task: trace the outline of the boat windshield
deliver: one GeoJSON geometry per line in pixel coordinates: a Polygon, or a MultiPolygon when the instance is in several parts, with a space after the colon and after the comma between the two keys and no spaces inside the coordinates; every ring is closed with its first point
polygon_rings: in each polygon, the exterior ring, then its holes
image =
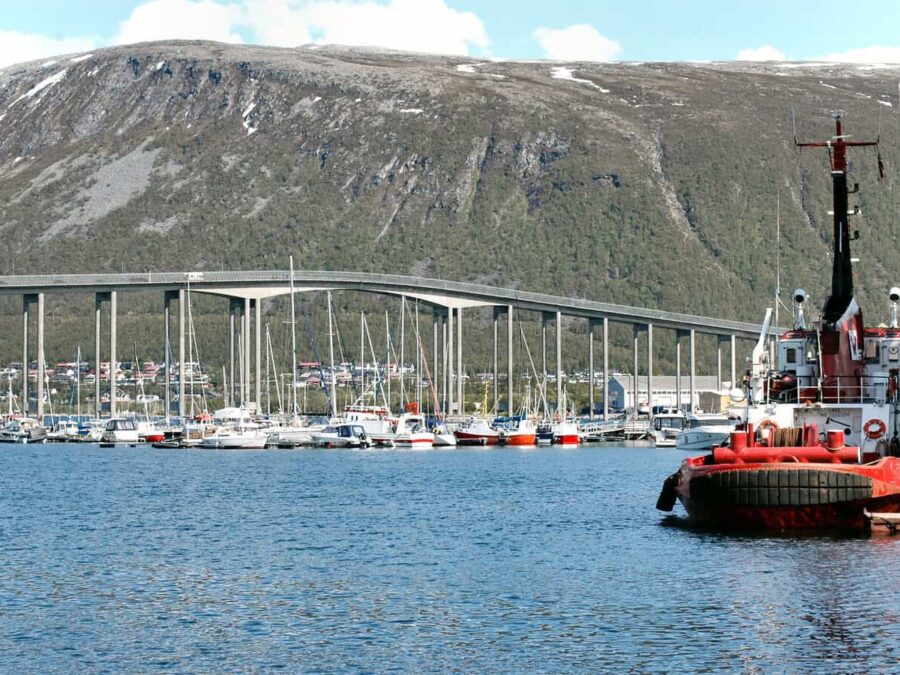
{"type": "Polygon", "coordinates": [[[683,428],[684,422],[684,418],[680,417],[657,417],[654,421],[654,429],[679,429],[683,428]]]}
{"type": "Polygon", "coordinates": [[[691,428],[711,426],[734,426],[736,421],[728,418],[710,418],[708,419],[692,419],[688,421],[686,428],[691,428]]]}

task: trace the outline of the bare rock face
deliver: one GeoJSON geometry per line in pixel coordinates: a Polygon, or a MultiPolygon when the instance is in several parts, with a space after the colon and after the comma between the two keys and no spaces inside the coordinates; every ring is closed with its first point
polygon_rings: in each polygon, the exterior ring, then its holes
{"type": "MultiPolygon", "coordinates": [[[[167,42],[125,46],[5,68],[0,75],[0,273],[207,268],[283,268],[290,253],[306,268],[371,270],[473,280],[616,302],[752,319],[774,291],[775,201],[780,194],[783,263],[788,283],[821,288],[830,232],[825,157],[793,151],[792,110],[804,137],[828,137],[830,108],[844,109],[849,133],[893,140],[899,127],[891,100],[897,69],[817,64],[576,64],[497,62],[332,47],[279,49],[196,42],[167,42]]],[[[861,266],[862,286],[878,290],[897,281],[900,254],[893,242],[893,177],[874,185],[874,161],[856,160],[865,215],[856,249],[873,264],[861,266]]],[[[882,152],[888,165],[898,165],[896,144],[888,142],[882,152]]]]}

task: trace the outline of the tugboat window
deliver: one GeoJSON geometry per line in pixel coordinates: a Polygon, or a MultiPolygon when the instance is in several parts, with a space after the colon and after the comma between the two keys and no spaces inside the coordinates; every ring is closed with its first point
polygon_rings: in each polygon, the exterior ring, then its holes
{"type": "Polygon", "coordinates": [[[786,355],[785,359],[787,364],[796,364],[797,360],[796,348],[787,348],[786,351],[786,355]]]}

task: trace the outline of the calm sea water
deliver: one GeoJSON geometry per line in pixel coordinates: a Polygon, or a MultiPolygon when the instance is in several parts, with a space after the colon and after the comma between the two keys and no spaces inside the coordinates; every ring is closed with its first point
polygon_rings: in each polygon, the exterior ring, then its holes
{"type": "Polygon", "coordinates": [[[408,451],[186,451],[45,445],[0,447],[0,668],[4,671],[440,671],[813,671],[896,672],[900,665],[900,539],[752,537],[702,533],[676,526],[653,509],[661,482],[678,464],[679,453],[645,448],[513,449],[408,451]]]}

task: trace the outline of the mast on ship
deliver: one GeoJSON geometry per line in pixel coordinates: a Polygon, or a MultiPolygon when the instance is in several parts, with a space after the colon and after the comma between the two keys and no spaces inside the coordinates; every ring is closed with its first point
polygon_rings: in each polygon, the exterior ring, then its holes
{"type": "MultiPolygon", "coordinates": [[[[848,195],[858,192],[858,183],[849,189],[847,180],[848,168],[847,153],[849,148],[877,146],[879,141],[863,141],[847,140],[842,128],[842,112],[836,111],[831,114],[835,120],[835,135],[831,140],[799,143],[795,140],[796,147],[825,147],[830,158],[833,195],[833,258],[831,292],[823,308],[821,332],[822,352],[822,372],[820,376],[826,383],[830,395],[858,395],[863,355],[863,330],[862,313],[854,296],[850,242],[858,237],[858,232],[851,237],[848,224],[849,216],[859,214],[858,206],[850,211],[848,205],[848,195]]],[[[879,157],[879,171],[883,176],[883,168],[879,157]]]]}

